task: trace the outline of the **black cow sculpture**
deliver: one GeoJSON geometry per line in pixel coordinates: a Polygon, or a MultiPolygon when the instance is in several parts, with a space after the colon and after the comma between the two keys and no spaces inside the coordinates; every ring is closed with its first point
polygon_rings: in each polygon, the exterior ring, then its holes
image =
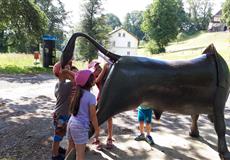
{"type": "Polygon", "coordinates": [[[83,33],[78,32],[78,33],[73,34],[63,51],[61,58],[62,67],[73,57],[76,37],[84,37],[92,43],[106,56],[110,59],[113,63],[103,88],[101,98],[99,102],[97,115],[99,124],[103,123],[110,117],[119,113],[133,109],[141,104],[145,104],[161,112],[165,111],[183,114],[192,116],[192,122],[190,136],[199,136],[199,132],[197,126],[197,122],[199,114],[207,114],[213,119],[214,125],[218,138],[218,151],[221,159],[230,160],[230,154],[227,147],[225,136],[226,128],[224,116],[224,112],[225,104],[229,94],[230,88],[230,78],[228,66],[222,57],[217,52],[214,46],[210,45],[203,53],[202,55],[197,58],[189,60],[171,61],[166,61],[142,57],[124,56],[115,55],[104,48],[91,37],[83,33]]]}

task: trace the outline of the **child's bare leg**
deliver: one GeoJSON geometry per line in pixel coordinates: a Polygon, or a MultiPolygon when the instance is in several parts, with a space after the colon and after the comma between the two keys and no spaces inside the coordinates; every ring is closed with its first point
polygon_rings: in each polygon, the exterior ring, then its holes
{"type": "Polygon", "coordinates": [[[59,146],[60,142],[53,141],[52,146],[52,156],[54,157],[59,155],[59,146]]]}
{"type": "Polygon", "coordinates": [[[151,123],[146,123],[146,131],[147,133],[146,140],[150,145],[154,145],[155,144],[150,134],[151,132],[151,123]]]}
{"type": "Polygon", "coordinates": [[[85,158],[85,152],[86,144],[77,144],[75,145],[76,151],[76,156],[77,154],[76,159],[77,160],[84,160],[85,158]]]}
{"type": "Polygon", "coordinates": [[[108,139],[112,139],[113,130],[112,117],[110,117],[107,122],[108,135],[108,139]]]}
{"type": "Polygon", "coordinates": [[[146,129],[147,135],[150,135],[151,131],[151,124],[150,123],[146,123],[146,129]]]}
{"type": "Polygon", "coordinates": [[[68,141],[68,145],[66,153],[65,157],[66,156],[67,156],[72,149],[74,149],[75,145],[72,139],[69,139],[68,141]]]}
{"type": "Polygon", "coordinates": [[[107,142],[106,147],[108,149],[112,149],[113,147],[113,138],[112,140],[113,133],[112,118],[111,116],[107,121],[107,124],[108,134],[107,140],[106,144],[107,142]]]}
{"type": "Polygon", "coordinates": [[[139,123],[139,129],[141,134],[144,134],[144,123],[145,122],[141,121],[139,123]]]}

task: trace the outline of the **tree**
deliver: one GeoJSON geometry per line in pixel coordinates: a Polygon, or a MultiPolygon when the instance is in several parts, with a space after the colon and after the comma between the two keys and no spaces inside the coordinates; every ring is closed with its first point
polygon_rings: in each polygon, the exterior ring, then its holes
{"type": "Polygon", "coordinates": [[[44,33],[47,26],[47,18],[43,11],[36,5],[35,5],[33,1],[29,0],[18,1],[12,0],[1,0],[0,3],[1,10],[0,11],[1,18],[0,27],[0,38],[1,44],[0,48],[1,52],[15,51],[20,52],[28,52],[36,45],[37,45],[41,35],[44,33]]]}
{"type": "Polygon", "coordinates": [[[110,27],[114,30],[116,27],[120,27],[122,25],[119,18],[115,15],[111,13],[107,13],[109,14],[105,14],[106,22],[107,25],[112,26],[110,27]]]}
{"type": "MultiPolygon", "coordinates": [[[[92,37],[100,43],[106,46],[106,42],[108,42],[108,38],[107,35],[110,30],[108,25],[106,25],[106,20],[105,16],[101,14],[102,10],[101,6],[102,4],[101,0],[87,0],[83,5],[83,13],[82,18],[80,24],[80,31],[81,31],[87,34],[92,37]]],[[[87,40],[83,38],[82,38],[78,41],[77,50],[78,48],[78,53],[81,55],[84,60],[90,61],[96,57],[97,55],[98,50],[87,40]]]]}
{"type": "Polygon", "coordinates": [[[63,4],[60,0],[56,0],[57,3],[54,6],[54,1],[52,0],[36,0],[35,2],[47,16],[48,18],[48,26],[47,30],[45,34],[57,37],[56,45],[57,49],[61,50],[62,44],[64,37],[64,30],[63,26],[66,25],[67,21],[68,12],[64,9],[64,5],[63,4]]]}
{"type": "Polygon", "coordinates": [[[165,47],[171,40],[175,39],[178,33],[178,25],[177,10],[177,6],[175,0],[155,0],[144,13],[144,20],[142,24],[142,28],[143,30],[149,38],[149,40],[155,40],[156,43],[159,48],[159,52],[165,51],[165,47]]]}
{"type": "Polygon", "coordinates": [[[187,1],[189,5],[189,13],[191,22],[196,26],[194,27],[198,30],[207,30],[209,22],[211,18],[212,4],[210,1],[211,0],[187,0],[187,1]]]}
{"type": "Polygon", "coordinates": [[[125,18],[124,25],[123,25],[126,30],[138,37],[139,40],[142,40],[144,36],[144,32],[141,29],[141,25],[143,21],[143,11],[132,11],[131,13],[127,13],[125,18]]]}
{"type": "Polygon", "coordinates": [[[189,20],[188,16],[184,9],[184,7],[183,0],[176,0],[177,9],[177,13],[178,21],[179,32],[186,32],[189,28],[188,29],[189,20]]]}
{"type": "Polygon", "coordinates": [[[223,15],[222,13],[223,16],[222,16],[228,27],[229,25],[230,27],[230,0],[225,0],[225,2],[224,2],[222,11],[223,15]]]}

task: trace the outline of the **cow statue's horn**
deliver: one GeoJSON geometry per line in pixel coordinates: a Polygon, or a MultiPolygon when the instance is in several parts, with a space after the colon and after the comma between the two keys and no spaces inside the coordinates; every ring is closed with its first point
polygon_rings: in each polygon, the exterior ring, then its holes
{"type": "Polygon", "coordinates": [[[63,49],[60,61],[61,61],[62,69],[73,57],[75,45],[76,38],[79,37],[84,37],[90,41],[97,49],[110,59],[110,61],[115,62],[120,58],[120,56],[113,53],[107,50],[97,42],[91,37],[89,35],[79,32],[77,32],[72,35],[64,49],[63,49]]]}

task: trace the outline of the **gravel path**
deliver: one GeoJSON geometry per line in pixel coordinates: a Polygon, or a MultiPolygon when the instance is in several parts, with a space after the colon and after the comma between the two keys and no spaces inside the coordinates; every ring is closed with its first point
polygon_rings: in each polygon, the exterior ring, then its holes
{"type": "MultiPolygon", "coordinates": [[[[56,80],[52,75],[45,74],[37,75],[8,75],[0,74],[0,156],[0,160],[46,160],[50,159],[51,151],[51,142],[50,137],[52,134],[52,128],[51,115],[52,109],[55,103],[55,99],[53,93],[54,87],[56,80]]],[[[154,159],[159,160],[159,159],[168,160],[174,159],[193,160],[214,160],[219,159],[216,145],[217,137],[211,123],[207,120],[207,116],[201,116],[199,119],[200,139],[193,139],[188,136],[190,121],[190,117],[187,116],[164,113],[162,117],[161,121],[153,121],[153,130],[152,135],[156,145],[152,148],[145,142],[137,142],[133,140],[138,133],[137,126],[137,115],[136,111],[128,111],[115,116],[114,119],[114,132],[115,144],[114,149],[110,151],[105,149],[102,151],[97,151],[93,145],[89,145],[91,150],[87,154],[87,159],[119,159],[124,160],[129,159],[136,160],[145,159],[150,160],[154,159]]],[[[226,137],[230,151],[230,98],[226,105],[225,115],[227,127],[226,137]]],[[[105,144],[106,136],[106,125],[102,124],[101,139],[105,144]]],[[[66,146],[66,140],[60,145],[66,146]]]]}

